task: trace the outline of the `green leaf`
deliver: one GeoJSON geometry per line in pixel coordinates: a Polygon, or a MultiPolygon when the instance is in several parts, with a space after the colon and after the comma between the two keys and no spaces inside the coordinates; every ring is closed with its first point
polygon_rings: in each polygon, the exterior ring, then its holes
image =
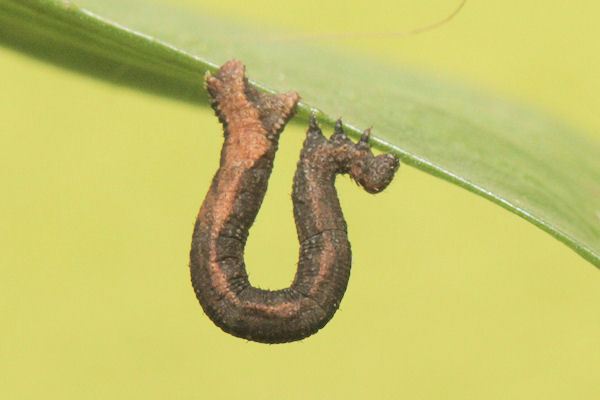
{"type": "Polygon", "coordinates": [[[344,116],[348,132],[357,137],[361,128],[375,124],[375,141],[381,150],[397,152],[404,162],[459,185],[496,203],[533,223],[565,243],[590,262],[600,267],[600,146],[550,117],[478,92],[368,60],[353,58],[301,42],[266,40],[263,33],[192,11],[171,6],[130,0],[110,0],[97,4],[91,0],[80,1],[81,8],[68,1],[48,0],[0,0],[0,41],[5,44],[84,73],[191,102],[207,103],[202,76],[230,58],[240,58],[247,66],[248,74],[259,88],[269,91],[297,90],[303,98],[298,114],[305,120],[311,111],[317,111],[320,121],[331,124],[335,116],[344,116]]]}

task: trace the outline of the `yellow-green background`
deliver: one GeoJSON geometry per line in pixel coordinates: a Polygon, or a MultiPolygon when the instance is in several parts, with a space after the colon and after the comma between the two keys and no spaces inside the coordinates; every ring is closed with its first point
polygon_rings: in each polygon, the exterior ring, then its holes
{"type": "MultiPolygon", "coordinates": [[[[376,197],[364,194],[345,178],[337,183],[355,255],[348,293],[334,319],[317,335],[298,343],[272,346],[247,342],[222,333],[203,314],[190,286],[187,265],[193,220],[216,167],[221,143],[220,126],[210,110],[111,85],[49,65],[0,47],[0,399],[194,399],[267,398],[536,399],[600,399],[600,272],[555,239],[501,208],[452,185],[405,166],[389,189],[376,197]]],[[[593,1],[469,1],[457,19],[433,32],[406,38],[322,40],[318,43],[374,59],[374,73],[379,59],[460,81],[527,102],[567,119],[600,141],[600,53],[598,49],[600,3],[593,1]]],[[[456,1],[242,1],[205,2],[188,0],[178,3],[210,9],[215,15],[306,33],[404,31],[442,18],[456,6],[456,1]]],[[[291,179],[304,132],[292,126],[284,133],[267,197],[248,241],[247,262],[252,283],[273,289],[288,285],[293,276],[298,248],[291,212],[291,179]]]]}

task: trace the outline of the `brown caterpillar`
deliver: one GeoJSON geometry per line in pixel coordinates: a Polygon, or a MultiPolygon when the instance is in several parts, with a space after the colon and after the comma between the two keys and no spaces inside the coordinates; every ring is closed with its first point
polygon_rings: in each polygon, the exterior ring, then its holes
{"type": "Polygon", "coordinates": [[[334,184],[336,174],[347,173],[368,192],[377,193],[388,185],[399,166],[398,158],[390,153],[374,157],[368,145],[369,131],[365,131],[357,145],[350,141],[343,132],[341,121],[337,121],[334,133],[329,140],[324,137],[312,116],[294,179],[292,199],[300,249],[297,272],[290,287],[279,290],[263,290],[250,285],[244,263],[243,253],[249,230],[263,201],[272,167],[280,133],[292,115],[299,96],[295,93],[276,95],[265,94],[248,85],[241,62],[234,60],[223,65],[215,76],[207,75],[206,84],[212,99],[212,106],[224,127],[225,140],[221,153],[220,165],[196,220],[190,256],[191,279],[196,295],[206,314],[223,330],[238,337],[265,343],[278,343],[299,340],[316,332],[330,320],[338,308],[347,286],[351,264],[351,253],[346,227],[334,184]]]}

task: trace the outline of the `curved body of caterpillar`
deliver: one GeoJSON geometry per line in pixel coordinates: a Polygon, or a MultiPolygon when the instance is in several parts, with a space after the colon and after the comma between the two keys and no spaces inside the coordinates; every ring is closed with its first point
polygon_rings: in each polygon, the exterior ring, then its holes
{"type": "Polygon", "coordinates": [[[250,285],[244,263],[243,253],[248,233],[263,200],[278,144],[279,135],[291,115],[299,96],[295,93],[272,96],[261,92],[246,84],[243,65],[238,61],[230,61],[222,66],[215,76],[207,75],[207,88],[213,100],[212,105],[225,129],[225,141],[222,149],[220,165],[198,215],[194,230],[190,259],[191,278],[196,295],[206,314],[223,330],[238,337],[265,343],[277,343],[299,340],[316,332],[330,320],[338,308],[347,286],[351,264],[351,253],[346,227],[334,185],[335,175],[347,173],[370,193],[380,192],[388,185],[399,165],[397,157],[389,154],[374,157],[367,144],[368,131],[356,145],[346,137],[339,120],[331,139],[325,139],[312,116],[294,179],[292,200],[300,247],[298,268],[291,287],[275,291],[259,289],[250,285]]]}

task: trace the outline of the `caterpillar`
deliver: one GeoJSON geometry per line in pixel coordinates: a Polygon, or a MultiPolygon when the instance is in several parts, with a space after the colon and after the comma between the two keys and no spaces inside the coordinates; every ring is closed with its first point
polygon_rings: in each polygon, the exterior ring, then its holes
{"type": "Polygon", "coordinates": [[[368,144],[370,130],[365,131],[358,143],[354,143],[344,134],[341,120],[337,121],[333,135],[327,140],[312,115],[294,178],[292,200],[300,249],[297,271],[289,288],[277,290],[264,290],[250,285],[244,262],[244,249],[248,235],[265,195],[281,131],[292,116],[299,97],[296,92],[274,95],[264,93],[250,85],[245,77],[245,68],[240,61],[232,60],[221,66],[215,76],[207,73],[206,86],[211,98],[211,105],[224,128],[224,140],[219,166],[196,219],[190,254],[191,281],[197,298],[204,311],[214,323],[224,331],[238,337],[264,343],[279,343],[299,340],[311,335],[326,325],[338,309],[348,283],[351,265],[351,250],[347,235],[347,229],[334,184],[336,175],[346,173],[368,192],[378,193],[388,186],[399,166],[398,157],[391,154],[373,155],[368,144]]]}

